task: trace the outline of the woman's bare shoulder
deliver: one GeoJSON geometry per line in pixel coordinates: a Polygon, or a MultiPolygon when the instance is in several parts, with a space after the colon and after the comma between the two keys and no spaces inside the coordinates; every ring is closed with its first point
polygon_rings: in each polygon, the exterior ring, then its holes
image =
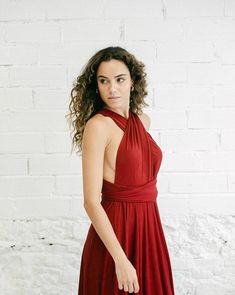
{"type": "Polygon", "coordinates": [[[149,115],[143,112],[141,115],[138,115],[142,122],[146,130],[149,131],[150,125],[151,123],[151,119],[149,115]]]}
{"type": "Polygon", "coordinates": [[[106,142],[108,139],[110,131],[109,132],[110,128],[109,126],[110,124],[108,119],[110,118],[104,116],[100,114],[96,114],[88,120],[85,126],[84,131],[83,137],[89,141],[91,143],[97,143],[97,139],[100,143],[100,140],[104,140],[106,142]]]}
{"type": "Polygon", "coordinates": [[[106,132],[111,125],[110,122],[112,121],[111,118],[108,117],[98,113],[99,114],[96,114],[87,121],[86,125],[89,124],[89,127],[94,129],[99,128],[105,128],[106,132]]]}

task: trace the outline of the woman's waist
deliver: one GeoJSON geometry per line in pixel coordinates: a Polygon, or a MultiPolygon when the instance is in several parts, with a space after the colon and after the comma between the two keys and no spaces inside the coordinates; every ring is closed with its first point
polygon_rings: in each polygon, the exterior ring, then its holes
{"type": "Polygon", "coordinates": [[[102,191],[102,200],[113,201],[137,202],[155,202],[157,197],[158,193],[156,185],[156,178],[155,178],[150,181],[141,185],[132,185],[128,186],[128,185],[115,184],[108,182],[105,181],[103,184],[102,191]]]}

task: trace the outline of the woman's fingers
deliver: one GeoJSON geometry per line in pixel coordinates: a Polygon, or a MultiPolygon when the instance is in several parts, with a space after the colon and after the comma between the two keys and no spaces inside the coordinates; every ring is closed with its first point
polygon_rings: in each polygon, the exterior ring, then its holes
{"type": "Polygon", "coordinates": [[[125,282],[123,285],[124,285],[124,291],[128,291],[128,286],[125,282]]]}
{"type": "Polygon", "coordinates": [[[139,285],[137,281],[136,281],[132,284],[123,283],[118,284],[119,289],[122,290],[122,289],[127,292],[132,293],[138,293],[139,291],[139,285]]]}
{"type": "Polygon", "coordinates": [[[135,292],[132,290],[134,290],[133,285],[132,283],[126,284],[128,283],[124,284],[124,291],[126,291],[130,293],[131,293],[135,292]]]}
{"type": "Polygon", "coordinates": [[[134,283],[134,293],[138,293],[140,288],[139,287],[138,280],[136,279],[134,283]]]}
{"type": "Polygon", "coordinates": [[[124,289],[123,284],[120,282],[118,282],[118,287],[120,290],[124,289]]]}
{"type": "Polygon", "coordinates": [[[139,288],[137,283],[137,285],[133,284],[123,284],[119,283],[118,286],[118,287],[121,291],[122,289],[126,292],[132,293],[136,293],[139,292],[139,288]]]}
{"type": "Polygon", "coordinates": [[[117,263],[115,264],[118,283],[118,287],[120,290],[124,290],[125,292],[134,293],[132,292],[138,293],[139,291],[139,287],[137,275],[135,268],[129,260],[127,260],[121,263],[117,263]]]}

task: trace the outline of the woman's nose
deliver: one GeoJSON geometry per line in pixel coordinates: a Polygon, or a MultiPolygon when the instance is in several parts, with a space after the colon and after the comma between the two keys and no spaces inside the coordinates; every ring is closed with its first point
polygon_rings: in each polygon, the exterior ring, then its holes
{"type": "Polygon", "coordinates": [[[112,93],[116,90],[116,87],[115,82],[110,82],[109,90],[111,94],[112,93]]]}

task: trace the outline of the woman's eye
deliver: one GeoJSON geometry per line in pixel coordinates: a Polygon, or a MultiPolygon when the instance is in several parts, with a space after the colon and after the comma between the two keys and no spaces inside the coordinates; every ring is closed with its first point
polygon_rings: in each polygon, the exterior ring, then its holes
{"type": "MultiPolygon", "coordinates": [[[[101,79],[99,80],[101,84],[107,84],[107,80],[103,79],[101,79]]],[[[117,80],[118,82],[122,82],[126,79],[122,78],[118,78],[117,80]]]]}
{"type": "Polygon", "coordinates": [[[103,79],[102,79],[99,81],[103,84],[107,81],[103,79]]]}

